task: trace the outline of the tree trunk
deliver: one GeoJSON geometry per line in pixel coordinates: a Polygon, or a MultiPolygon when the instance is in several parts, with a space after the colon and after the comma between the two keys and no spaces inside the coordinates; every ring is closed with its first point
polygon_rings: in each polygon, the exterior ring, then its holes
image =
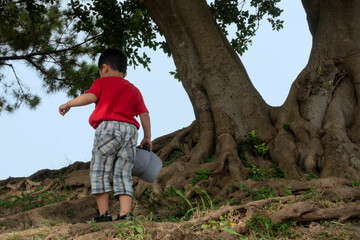
{"type": "Polygon", "coordinates": [[[220,194],[229,184],[248,178],[249,166],[238,155],[238,144],[242,141],[247,141],[250,131],[254,130],[259,136],[259,143],[266,143],[269,149],[265,159],[260,156],[256,156],[249,151],[245,151],[247,162],[257,167],[263,166],[270,168],[274,162],[284,171],[287,178],[301,178],[303,168],[306,172],[324,176],[343,176],[348,172],[355,178],[359,168],[360,160],[359,150],[360,136],[357,132],[359,128],[360,113],[358,108],[359,74],[359,19],[357,15],[360,9],[360,3],[355,0],[327,0],[320,1],[304,0],[303,4],[308,16],[309,27],[313,37],[313,47],[308,64],[293,83],[288,97],[283,106],[275,108],[267,105],[252,84],[241,61],[216,23],[205,0],[148,0],[143,2],[149,13],[164,35],[169,46],[182,83],[192,103],[196,119],[194,123],[188,127],[158,139],[154,143],[154,150],[165,161],[175,156],[176,151],[183,156],[162,170],[155,185],[155,191],[171,186],[182,187],[187,186],[196,177],[195,170],[208,170],[210,178],[196,183],[211,193],[220,194]],[[216,160],[205,162],[213,154],[216,160]],[[284,124],[290,127],[285,129],[284,124]]]}
{"type": "Polygon", "coordinates": [[[349,1],[331,0],[324,1],[302,0],[306,12],[310,31],[313,37],[313,44],[308,64],[293,83],[288,98],[280,109],[272,112],[273,120],[278,125],[285,121],[290,124],[292,132],[283,134],[279,131],[277,137],[272,141],[273,145],[271,153],[273,159],[281,162],[281,155],[286,154],[285,143],[289,141],[293,149],[292,159],[282,159],[288,161],[297,166],[303,168],[308,172],[316,174],[322,177],[333,176],[344,177],[347,173],[354,177],[358,177],[358,171],[360,167],[359,143],[359,108],[358,104],[360,72],[359,64],[360,22],[358,15],[360,8],[360,2],[353,0],[349,1]]]}

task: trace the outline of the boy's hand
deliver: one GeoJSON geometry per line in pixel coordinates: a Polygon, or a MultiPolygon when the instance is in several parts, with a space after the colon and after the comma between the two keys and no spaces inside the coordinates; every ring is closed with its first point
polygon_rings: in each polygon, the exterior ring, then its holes
{"type": "Polygon", "coordinates": [[[61,104],[63,105],[60,105],[59,109],[59,113],[63,116],[69,111],[71,107],[66,104],[61,104]]]}
{"type": "Polygon", "coordinates": [[[142,148],[146,145],[151,151],[152,149],[152,143],[150,138],[146,138],[144,137],[140,144],[140,148],[142,148]]]}

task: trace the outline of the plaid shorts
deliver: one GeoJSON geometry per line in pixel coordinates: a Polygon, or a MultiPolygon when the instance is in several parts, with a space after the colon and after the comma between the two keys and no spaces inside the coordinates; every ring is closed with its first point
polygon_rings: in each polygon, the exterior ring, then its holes
{"type": "Polygon", "coordinates": [[[132,171],[136,150],[138,132],[135,125],[127,123],[114,121],[103,121],[98,127],[95,132],[95,136],[90,169],[90,174],[92,194],[97,194],[107,192],[111,192],[112,190],[110,182],[110,175],[113,174],[113,181],[114,195],[126,194],[132,196],[133,191],[132,182],[132,171]]]}

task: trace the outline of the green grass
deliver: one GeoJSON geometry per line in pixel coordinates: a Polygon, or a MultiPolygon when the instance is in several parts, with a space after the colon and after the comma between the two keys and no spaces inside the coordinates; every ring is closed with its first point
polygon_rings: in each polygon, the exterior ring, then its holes
{"type": "Polygon", "coordinates": [[[199,181],[203,180],[207,180],[208,179],[211,174],[212,176],[212,172],[208,171],[208,169],[205,169],[201,170],[197,170],[194,172],[198,175],[196,176],[195,176],[193,180],[193,184],[196,185],[199,181]]]}
{"type": "Polygon", "coordinates": [[[114,228],[118,231],[115,237],[118,237],[122,239],[152,239],[151,237],[155,230],[148,229],[144,226],[143,222],[145,221],[146,223],[147,219],[144,219],[136,218],[132,221],[121,221],[114,224],[113,223],[114,228]]]}
{"type": "Polygon", "coordinates": [[[257,215],[253,216],[250,220],[246,222],[247,226],[255,239],[276,239],[279,237],[284,237],[288,239],[296,239],[297,237],[301,237],[293,230],[296,226],[296,221],[290,221],[284,222],[280,224],[271,221],[271,220],[268,216],[257,213],[257,215]]]}
{"type": "Polygon", "coordinates": [[[164,168],[172,164],[175,160],[179,158],[185,154],[184,152],[184,148],[182,144],[178,143],[177,147],[176,145],[175,148],[175,149],[169,157],[169,158],[164,160],[163,163],[163,168],[164,168]]]}
{"type": "Polygon", "coordinates": [[[53,190],[46,191],[39,194],[36,192],[40,191],[38,189],[32,192],[21,192],[20,196],[14,195],[9,195],[5,200],[0,200],[0,207],[9,208],[17,208],[17,207],[21,209],[21,211],[26,211],[40,207],[54,203],[70,200],[70,197],[72,190],[70,187],[66,186],[64,179],[59,180],[59,185],[53,190]]]}

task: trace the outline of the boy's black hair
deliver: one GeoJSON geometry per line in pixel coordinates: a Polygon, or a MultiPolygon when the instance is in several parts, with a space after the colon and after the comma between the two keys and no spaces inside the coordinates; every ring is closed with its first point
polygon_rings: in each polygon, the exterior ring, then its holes
{"type": "Polygon", "coordinates": [[[112,48],[110,48],[106,50],[100,55],[98,62],[98,66],[100,70],[101,69],[103,64],[106,64],[110,66],[112,70],[118,70],[119,72],[126,73],[127,69],[127,58],[126,54],[122,51],[118,49],[112,48]]]}

